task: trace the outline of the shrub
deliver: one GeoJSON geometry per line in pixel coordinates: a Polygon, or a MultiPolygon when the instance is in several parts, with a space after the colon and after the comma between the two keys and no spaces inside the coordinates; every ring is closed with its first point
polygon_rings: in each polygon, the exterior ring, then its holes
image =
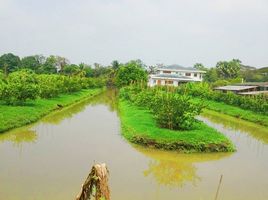
{"type": "Polygon", "coordinates": [[[207,83],[188,83],[184,85],[181,85],[183,86],[177,88],[177,92],[180,94],[190,95],[191,96],[203,98],[209,100],[217,101],[226,103],[227,104],[239,107],[243,109],[250,110],[264,114],[268,114],[268,95],[262,95],[250,96],[252,97],[238,95],[234,93],[230,92],[224,93],[217,91],[213,91],[212,87],[207,83]]]}
{"type": "Polygon", "coordinates": [[[39,94],[39,89],[37,83],[37,81],[34,75],[29,73],[25,71],[19,71],[13,73],[8,76],[7,80],[7,84],[4,84],[3,90],[2,93],[2,99],[8,104],[14,105],[17,104],[24,104],[27,99],[32,99],[32,100],[37,98],[39,94]]]}
{"type": "Polygon", "coordinates": [[[191,129],[195,121],[195,116],[199,115],[202,109],[202,105],[200,104],[195,104],[191,102],[191,98],[188,96],[184,95],[180,96],[173,93],[166,93],[156,97],[160,99],[159,100],[154,110],[155,116],[155,118],[160,127],[178,130],[178,129],[183,130],[191,129]]]}
{"type": "Polygon", "coordinates": [[[161,87],[157,88],[149,88],[144,85],[135,84],[130,86],[126,87],[120,89],[120,98],[124,99],[138,106],[147,108],[147,109],[151,110],[156,120],[157,124],[161,127],[170,129],[181,130],[191,129],[195,121],[195,116],[200,114],[201,110],[203,107],[201,103],[193,103],[190,97],[185,95],[179,95],[173,92],[169,91],[169,88],[161,87]]]}

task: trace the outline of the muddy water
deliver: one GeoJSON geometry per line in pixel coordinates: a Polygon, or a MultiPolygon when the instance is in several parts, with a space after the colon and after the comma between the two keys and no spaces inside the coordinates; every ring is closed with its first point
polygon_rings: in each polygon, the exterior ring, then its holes
{"type": "Polygon", "coordinates": [[[255,199],[268,200],[268,129],[212,112],[206,112],[199,118],[227,135],[237,145],[237,153],[191,154],[185,154],[147,149],[131,145],[120,136],[120,122],[116,112],[115,91],[109,91],[92,100],[86,101],[77,105],[53,114],[32,125],[11,131],[0,135],[0,199],[7,200],[63,200],[74,199],[91,166],[95,163],[106,162],[111,173],[110,182],[113,200],[164,200],[169,199],[214,200],[221,173],[223,178],[218,200],[250,200],[255,199]]]}

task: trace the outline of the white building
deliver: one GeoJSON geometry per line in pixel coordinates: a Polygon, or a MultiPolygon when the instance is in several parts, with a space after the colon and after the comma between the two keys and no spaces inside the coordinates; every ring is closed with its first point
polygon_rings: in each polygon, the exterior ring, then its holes
{"type": "Polygon", "coordinates": [[[164,66],[160,68],[157,69],[157,73],[149,76],[149,86],[162,85],[177,86],[182,83],[191,82],[201,82],[203,79],[203,74],[207,72],[199,70],[192,68],[187,68],[177,65],[171,65],[169,66],[164,66]]]}

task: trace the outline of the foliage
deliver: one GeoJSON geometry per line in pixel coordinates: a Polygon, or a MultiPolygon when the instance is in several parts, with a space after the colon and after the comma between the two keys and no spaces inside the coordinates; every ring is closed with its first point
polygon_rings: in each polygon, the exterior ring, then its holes
{"type": "Polygon", "coordinates": [[[194,66],[195,69],[203,71],[207,71],[208,69],[201,63],[196,63],[194,66]]]}
{"type": "Polygon", "coordinates": [[[59,104],[64,107],[86,98],[102,93],[102,89],[90,89],[88,90],[82,90],[78,92],[70,94],[62,94],[56,97],[49,99],[43,99],[29,100],[27,106],[15,105],[17,106],[11,106],[4,104],[0,101],[0,133],[8,130],[14,128],[18,127],[34,122],[38,120],[45,115],[59,108],[58,106],[59,104]]]}
{"type": "Polygon", "coordinates": [[[218,80],[219,78],[216,68],[209,68],[211,69],[207,70],[206,74],[204,76],[204,81],[209,82],[214,82],[218,80]]]}
{"type": "Polygon", "coordinates": [[[53,74],[57,72],[57,60],[56,56],[52,56],[54,55],[50,56],[47,58],[46,59],[45,63],[42,65],[38,72],[41,73],[49,74],[53,74]]]}
{"type": "Polygon", "coordinates": [[[124,65],[120,66],[120,67],[117,72],[115,80],[116,85],[119,87],[121,87],[129,85],[130,83],[143,81],[147,81],[147,74],[143,67],[143,65],[138,61],[132,61],[128,63],[127,63],[124,65]]]}
{"type": "Polygon", "coordinates": [[[187,130],[192,128],[195,121],[195,116],[199,115],[201,111],[202,107],[201,104],[195,104],[191,102],[191,98],[189,96],[183,95],[177,95],[173,93],[165,93],[160,96],[157,98],[161,98],[157,101],[159,102],[157,109],[155,109],[155,118],[160,127],[178,130],[178,129],[183,130],[187,130]]]}
{"type": "Polygon", "coordinates": [[[0,69],[2,69],[6,76],[9,73],[16,71],[19,68],[20,64],[20,58],[11,53],[6,53],[8,54],[3,54],[0,58],[0,69]]]}
{"type": "Polygon", "coordinates": [[[217,71],[220,76],[220,77],[225,78],[234,78],[238,77],[240,71],[241,65],[241,61],[237,59],[234,59],[230,61],[221,61],[217,63],[216,67],[217,71]]]}
{"type": "Polygon", "coordinates": [[[39,94],[39,90],[35,76],[25,71],[19,71],[17,72],[11,73],[8,77],[5,84],[4,85],[1,97],[7,104],[15,105],[16,104],[21,104],[25,103],[26,100],[31,99],[35,99],[37,98],[39,94]]]}
{"type": "Polygon", "coordinates": [[[205,99],[210,100],[221,102],[223,102],[229,105],[237,106],[244,109],[249,110],[250,110],[264,114],[268,114],[268,96],[266,95],[258,95],[250,97],[238,95],[231,92],[225,93],[224,93],[217,91],[213,91],[213,90],[209,84],[205,83],[187,83],[187,84],[180,86],[182,87],[177,88],[178,93],[180,94],[184,94],[189,95],[196,97],[200,97],[205,99]]]}
{"type": "Polygon", "coordinates": [[[21,63],[20,64],[21,68],[31,69],[32,70],[36,72],[37,70],[38,72],[38,68],[40,68],[44,61],[44,57],[37,55],[33,55],[35,56],[28,56],[21,59],[21,63]]]}
{"type": "Polygon", "coordinates": [[[79,73],[80,71],[80,70],[79,66],[75,65],[76,64],[73,64],[65,66],[61,72],[66,75],[75,75],[79,73]]]}
{"type": "Polygon", "coordinates": [[[143,85],[131,85],[131,86],[120,89],[120,97],[127,100],[132,102],[136,105],[147,108],[151,110],[159,126],[165,128],[179,130],[184,130],[191,129],[196,120],[195,119],[196,115],[200,114],[201,110],[203,107],[201,103],[192,103],[191,98],[187,96],[183,95],[177,95],[176,93],[168,91],[162,91],[168,88],[148,88],[143,85]]]}

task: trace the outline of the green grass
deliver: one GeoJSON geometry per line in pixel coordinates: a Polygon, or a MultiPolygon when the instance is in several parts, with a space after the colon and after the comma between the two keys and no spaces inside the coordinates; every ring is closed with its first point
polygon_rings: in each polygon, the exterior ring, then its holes
{"type": "Polygon", "coordinates": [[[197,122],[192,130],[182,131],[177,131],[161,128],[158,127],[151,112],[145,109],[132,105],[125,101],[119,101],[119,113],[121,120],[122,134],[125,138],[131,142],[138,144],[155,148],[163,149],[168,150],[175,150],[183,152],[221,152],[234,151],[234,147],[230,140],[220,133],[214,129],[201,122],[197,122]]]}
{"type": "Polygon", "coordinates": [[[207,100],[202,100],[198,98],[194,98],[194,101],[198,102],[203,101],[204,101],[207,107],[206,108],[210,110],[216,111],[227,115],[242,119],[248,121],[256,123],[264,126],[268,126],[268,116],[260,114],[257,113],[252,111],[241,109],[241,108],[225,104],[225,103],[207,100]]]}
{"type": "Polygon", "coordinates": [[[104,89],[92,89],[88,90],[82,90],[76,93],[68,94],[61,95],[57,97],[49,99],[38,99],[33,101],[29,101],[23,106],[12,106],[6,105],[2,102],[0,102],[0,133],[5,131],[35,122],[44,116],[50,113],[55,110],[61,109],[58,105],[65,107],[72,104],[95,95],[99,94],[104,89]]]}

